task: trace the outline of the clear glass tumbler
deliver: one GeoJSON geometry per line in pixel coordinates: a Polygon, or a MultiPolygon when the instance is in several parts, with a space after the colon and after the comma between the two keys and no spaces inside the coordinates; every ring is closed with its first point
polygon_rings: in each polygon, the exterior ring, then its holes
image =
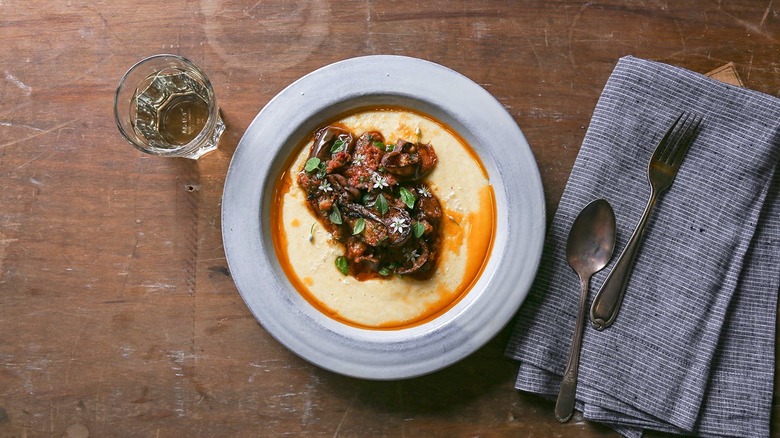
{"type": "Polygon", "coordinates": [[[114,103],[114,114],[118,128],[127,141],[142,152],[158,156],[196,159],[217,148],[219,139],[225,128],[211,83],[203,72],[189,60],[180,56],[168,54],[160,54],[143,59],[131,67],[122,78],[116,91],[114,103]]]}

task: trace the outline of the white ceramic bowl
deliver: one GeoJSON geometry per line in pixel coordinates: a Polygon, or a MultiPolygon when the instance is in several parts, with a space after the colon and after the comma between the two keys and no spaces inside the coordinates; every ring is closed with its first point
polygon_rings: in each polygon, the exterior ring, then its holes
{"type": "Polygon", "coordinates": [[[250,311],[271,335],[301,357],[325,369],[353,377],[382,380],[409,378],[439,370],[473,353],[498,333],[510,320],[526,297],[540,260],[545,230],[545,204],[538,168],[528,144],[514,120],[494,97],[467,77],[440,65],[415,58],[382,55],[354,58],[328,65],[305,76],[282,91],[263,108],[244,134],[230,163],[223,195],[222,220],[224,246],[231,274],[250,311]],[[368,330],[345,325],[321,313],[306,301],[288,281],[275,255],[269,223],[274,185],[287,159],[313,130],[342,113],[368,106],[402,106],[430,115],[452,128],[471,145],[483,162],[494,190],[497,208],[495,238],[489,262],[471,291],[444,314],[422,325],[396,330],[368,330]]]}

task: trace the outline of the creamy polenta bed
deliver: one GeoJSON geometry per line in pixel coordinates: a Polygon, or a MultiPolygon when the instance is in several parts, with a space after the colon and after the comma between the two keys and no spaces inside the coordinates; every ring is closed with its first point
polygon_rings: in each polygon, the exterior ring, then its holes
{"type": "Polygon", "coordinates": [[[274,190],[274,211],[271,217],[274,244],[278,259],[292,284],[314,306],[334,319],[354,326],[378,329],[397,329],[425,322],[444,312],[466,294],[479,276],[490,254],[495,218],[494,195],[484,167],[469,145],[442,123],[416,112],[400,108],[379,108],[354,112],[317,129],[289,161],[274,190]]]}

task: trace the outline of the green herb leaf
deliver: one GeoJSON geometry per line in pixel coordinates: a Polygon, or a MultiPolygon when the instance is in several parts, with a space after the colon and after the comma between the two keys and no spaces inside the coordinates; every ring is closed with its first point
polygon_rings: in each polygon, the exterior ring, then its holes
{"type": "Polygon", "coordinates": [[[363,218],[359,218],[355,223],[353,227],[353,235],[357,235],[363,232],[365,228],[365,219],[363,218]]]}
{"type": "Polygon", "coordinates": [[[373,141],[373,145],[379,149],[383,151],[386,151],[386,147],[384,143],[380,141],[373,141]]]}
{"type": "Polygon", "coordinates": [[[344,275],[348,275],[349,271],[348,261],[347,261],[346,257],[342,256],[340,256],[335,259],[335,264],[338,270],[344,275]]]}
{"type": "Polygon", "coordinates": [[[306,172],[311,172],[319,168],[321,161],[318,157],[313,157],[308,159],[306,163],[304,168],[306,172]]]}
{"type": "Polygon", "coordinates": [[[346,144],[343,140],[337,139],[333,144],[330,150],[331,154],[334,154],[345,150],[346,148],[346,144]]]}
{"type": "Polygon", "coordinates": [[[317,175],[320,179],[324,178],[327,173],[327,168],[325,163],[324,162],[320,162],[318,169],[319,169],[317,175]]]}
{"type": "Polygon", "coordinates": [[[382,268],[378,271],[379,274],[383,276],[388,276],[392,274],[397,266],[396,263],[390,263],[390,264],[382,268]]]}
{"type": "Polygon", "coordinates": [[[314,238],[314,229],[316,225],[316,222],[312,224],[308,238],[309,242],[313,242],[314,238]]]}
{"type": "Polygon", "coordinates": [[[404,187],[400,187],[400,195],[401,199],[408,208],[411,209],[415,206],[414,205],[416,199],[413,193],[404,187]]]}
{"type": "Polygon", "coordinates": [[[386,199],[383,194],[380,193],[377,198],[375,202],[375,206],[378,212],[382,215],[383,215],[388,211],[389,207],[388,203],[386,199]]]}
{"type": "Polygon", "coordinates": [[[334,204],[333,208],[329,216],[330,221],[335,224],[340,226],[343,222],[342,217],[338,208],[337,205],[334,204]]]}
{"type": "Polygon", "coordinates": [[[412,226],[412,230],[416,238],[420,238],[423,234],[425,230],[425,226],[420,222],[415,222],[412,226]]]}

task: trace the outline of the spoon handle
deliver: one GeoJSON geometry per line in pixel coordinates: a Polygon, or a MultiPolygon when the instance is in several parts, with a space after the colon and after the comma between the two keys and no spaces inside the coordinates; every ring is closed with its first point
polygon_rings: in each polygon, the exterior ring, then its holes
{"type": "Polygon", "coordinates": [[[590,320],[593,327],[599,331],[611,326],[618,314],[638,251],[649,215],[657,200],[657,193],[653,190],[637,227],[634,231],[614,266],[594,298],[590,311],[590,320]]]}
{"type": "Polygon", "coordinates": [[[586,317],[586,305],[589,286],[589,277],[585,278],[580,277],[581,285],[579,304],[579,308],[572,340],[567,364],[564,373],[555,408],[555,415],[559,422],[563,423],[568,421],[574,413],[578,370],[581,344],[584,327],[584,321],[586,317]]]}

